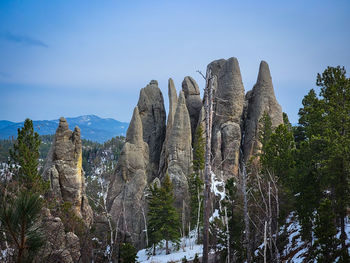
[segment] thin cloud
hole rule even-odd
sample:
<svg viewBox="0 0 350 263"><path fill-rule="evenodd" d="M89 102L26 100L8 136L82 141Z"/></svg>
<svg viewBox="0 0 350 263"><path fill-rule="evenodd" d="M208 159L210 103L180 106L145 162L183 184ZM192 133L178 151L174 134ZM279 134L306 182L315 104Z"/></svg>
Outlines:
<svg viewBox="0 0 350 263"><path fill-rule="evenodd" d="M49 46L44 42L38 39L33 38L29 36L23 35L14 34L10 32L6 32L6 33L0 35L0 38L4 39L7 41L24 45L29 46L35 46L48 48Z"/></svg>
<svg viewBox="0 0 350 263"><path fill-rule="evenodd" d="M3 78L10 78L11 77L10 74L9 74L5 72L1 72L0 70L0 77Z"/></svg>

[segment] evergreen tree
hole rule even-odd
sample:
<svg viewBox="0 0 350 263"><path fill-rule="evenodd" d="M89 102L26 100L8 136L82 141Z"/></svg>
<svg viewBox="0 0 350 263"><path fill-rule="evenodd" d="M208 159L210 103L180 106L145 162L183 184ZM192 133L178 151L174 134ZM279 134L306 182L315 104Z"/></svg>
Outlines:
<svg viewBox="0 0 350 263"><path fill-rule="evenodd" d="M24 127L18 130L18 134L17 139L14 145L12 150L10 150L10 156L14 164L19 165L19 168L17 173L18 179L22 186L29 190L42 193L45 187L43 186L45 185L41 177L38 172L38 164L40 141L38 133L34 132L32 120L26 119L24 123Z"/></svg>
<svg viewBox="0 0 350 263"><path fill-rule="evenodd" d="M137 252L135 248L132 244L128 243L122 243L120 247L120 262L125 263L135 263L137 259Z"/></svg>
<svg viewBox="0 0 350 263"><path fill-rule="evenodd" d="M203 199L203 175L205 151L205 146L203 134L203 130L201 126L199 126L195 134L195 138L193 146L193 173L189 176L188 180L190 197L190 225L197 227L198 215L199 211L199 225L202 225L203 215L203 205L202 207ZM198 227L198 233L199 231L199 226Z"/></svg>
<svg viewBox="0 0 350 263"><path fill-rule="evenodd" d="M325 197L325 193L329 193L330 205L334 212L334 220L340 228L341 253L340 254L339 262L348 262L349 257L346 245L347 236L345 230L345 224L346 210L349 204L350 150L349 152L350 138L350 79L346 77L346 72L344 68L338 67L328 67L322 74L318 74L316 85L321 87L319 97L317 97L315 91L311 90L307 96L303 99L303 108L299 110L298 146L297 170L298 180L297 189L300 194L297 199L297 209L304 230L307 225L309 240L311 240L311 222L313 218L314 211L320 207L321 198Z"/></svg>
<svg viewBox="0 0 350 263"><path fill-rule="evenodd" d="M149 240L154 249L153 254L155 253L155 248L161 240L165 239L166 250L166 254L170 254L169 245L169 241L175 243L179 243L181 225L179 215L174 205L174 197L173 188L172 184L168 175L166 175L163 182L162 186L160 188L155 184L150 187L150 194L148 197L149 202L148 203L149 207L148 216L148 222Z"/></svg>
<svg viewBox="0 0 350 263"><path fill-rule="evenodd" d="M1 203L0 212L1 232L2 230L7 241L16 248L14 255L16 262L32 262L36 254L44 243L43 237L38 226L41 208L42 208L42 200L38 194L26 191L22 191L13 199L8 199Z"/></svg>
<svg viewBox="0 0 350 263"><path fill-rule="evenodd" d="M336 237L337 229L334 220L335 216L332 208L331 201L327 198L322 200L318 209L316 218L315 235L317 239L314 245L315 248L314 255L318 262L322 263L335 262L337 257L337 248L339 244L339 240Z"/></svg>

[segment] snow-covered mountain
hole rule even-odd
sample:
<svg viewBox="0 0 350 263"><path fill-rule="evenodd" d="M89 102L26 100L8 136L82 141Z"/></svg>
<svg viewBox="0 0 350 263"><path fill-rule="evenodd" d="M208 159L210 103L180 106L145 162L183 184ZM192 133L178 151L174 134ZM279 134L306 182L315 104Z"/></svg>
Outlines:
<svg viewBox="0 0 350 263"><path fill-rule="evenodd" d="M116 136L125 135L129 124L125 122L121 122L110 118L101 118L95 115L85 115L77 117L67 118L66 119L69 125L70 129L74 129L75 126L78 126L81 130L81 134L83 139L85 139L102 143ZM24 122L20 122L16 123L5 120L0 120L0 139L8 139L17 136L17 129L23 127ZM33 121L34 129L41 135L54 134L58 126L59 120L43 120Z"/></svg>

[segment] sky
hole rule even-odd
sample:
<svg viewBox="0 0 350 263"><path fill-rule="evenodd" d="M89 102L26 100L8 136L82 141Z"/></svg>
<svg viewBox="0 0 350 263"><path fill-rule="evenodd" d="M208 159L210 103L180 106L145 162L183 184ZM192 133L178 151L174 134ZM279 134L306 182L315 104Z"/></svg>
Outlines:
<svg viewBox="0 0 350 263"><path fill-rule="evenodd" d="M173 78L179 92L184 76L193 76L203 92L204 82L197 70L204 72L208 63L216 59L238 57L245 91L251 90L256 81L260 61L265 60L269 64L277 99L293 124L297 122L302 99L311 88L315 88L316 74L324 71L327 66L343 66L350 71L350 0L268 1L238 1L230 0L202 1L102 0L97 1L57 0L0 0L0 120L22 121L26 118L37 120L93 114L128 122L137 103L140 89L144 87L153 79L157 79L168 108L167 83L169 77Z"/></svg>

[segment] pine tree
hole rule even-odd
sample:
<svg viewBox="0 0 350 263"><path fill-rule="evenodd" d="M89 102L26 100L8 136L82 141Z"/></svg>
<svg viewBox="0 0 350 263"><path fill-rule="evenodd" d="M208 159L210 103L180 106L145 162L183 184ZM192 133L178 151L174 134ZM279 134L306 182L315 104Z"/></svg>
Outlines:
<svg viewBox="0 0 350 263"><path fill-rule="evenodd" d="M193 148L193 173L189 176L188 180L190 197L190 225L193 226L198 227L197 231L199 232L199 227L202 223L203 217L203 204L202 206L203 200L203 174L204 164L205 146L203 134L203 130L201 126L199 126L195 134L195 138Z"/></svg>
<svg viewBox="0 0 350 263"><path fill-rule="evenodd" d="M45 189L45 185L41 177L38 172L38 168L39 148L41 141L40 141L38 133L34 132L32 120L26 119L24 123L24 127L18 130L17 140L14 145L12 150L10 150L10 156L14 164L19 165L19 169L17 173L18 179L22 186L29 190L34 192L38 192L42 193Z"/></svg>
<svg viewBox="0 0 350 263"><path fill-rule="evenodd" d="M311 90L307 96L303 99L303 107L299 112L298 144L297 145L298 151L297 166L298 184L297 184L300 195L297 199L298 214L301 219L303 228L307 225L309 240L311 236L311 222L313 218L313 213L320 205L321 200L325 197L325 193L330 192L331 206L335 213L336 222L340 229L341 252L339 262L348 262L349 258L346 242L347 236L345 230L345 224L346 210L349 204L350 151L348 145L350 145L350 79L346 77L346 72L344 68L338 67L328 67L322 74L318 74L316 83L320 88L319 98L317 97L315 91Z"/></svg>
<svg viewBox="0 0 350 263"><path fill-rule="evenodd" d="M120 252L120 259L119 257L120 262L125 263L135 263L137 259L137 252L135 248L132 244L128 243L122 243L120 247L119 254Z"/></svg>
<svg viewBox="0 0 350 263"><path fill-rule="evenodd" d="M1 231L5 234L6 241L13 245L16 248L14 256L17 262L31 262L35 256L37 251L41 248L44 243L43 237L38 226L41 208L42 208L42 200L38 194L26 191L22 191L13 199L7 199L7 201L1 203L0 212Z"/></svg>
<svg viewBox="0 0 350 263"><path fill-rule="evenodd" d="M327 198L322 200L318 209L316 218L315 235L317 239L314 245L315 248L314 255L318 262L323 263L334 262L337 257L337 246L339 245L339 241L336 237L337 230L334 219L335 215L332 208L331 201Z"/></svg>
<svg viewBox="0 0 350 263"><path fill-rule="evenodd" d="M148 202L149 208L148 215L149 219L148 220L149 242L152 247L153 245L153 255L155 252L155 248L161 240L165 239L166 250L166 254L170 254L169 245L169 241L175 243L179 243L180 235L180 229L181 227L179 215L174 205L174 198L173 187L169 175L166 175L163 182L162 186L160 188L155 184L150 187L150 194L148 197Z"/></svg>

